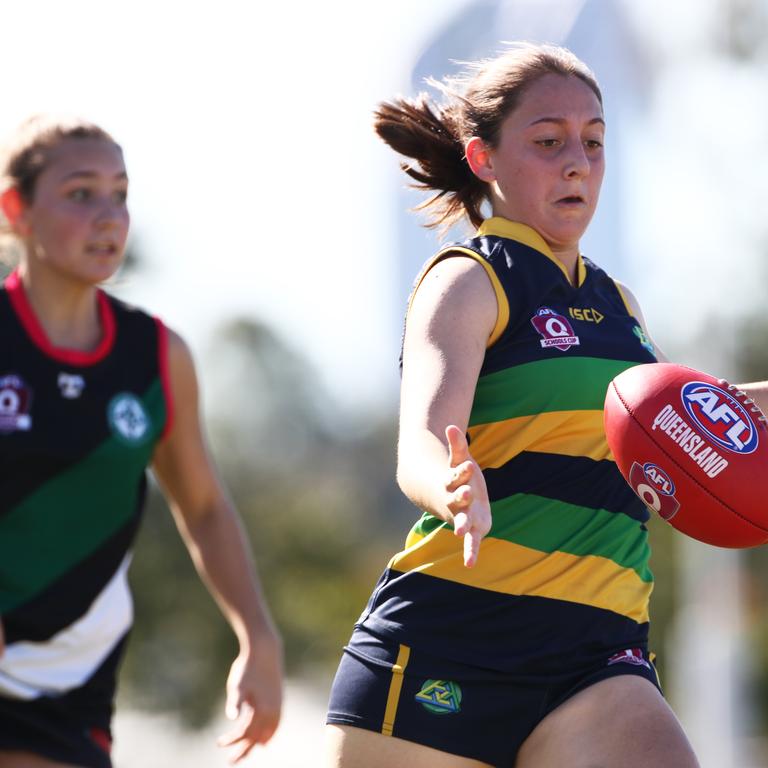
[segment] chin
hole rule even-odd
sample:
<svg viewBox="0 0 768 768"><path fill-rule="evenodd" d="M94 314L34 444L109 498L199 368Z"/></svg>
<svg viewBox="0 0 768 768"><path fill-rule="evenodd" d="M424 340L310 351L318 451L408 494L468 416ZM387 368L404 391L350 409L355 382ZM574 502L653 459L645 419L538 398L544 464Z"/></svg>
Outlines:
<svg viewBox="0 0 768 768"><path fill-rule="evenodd" d="M98 285L112 278L118 271L121 265L121 261L117 261L113 263L100 265L96 267L89 269L78 276L83 282L92 285Z"/></svg>

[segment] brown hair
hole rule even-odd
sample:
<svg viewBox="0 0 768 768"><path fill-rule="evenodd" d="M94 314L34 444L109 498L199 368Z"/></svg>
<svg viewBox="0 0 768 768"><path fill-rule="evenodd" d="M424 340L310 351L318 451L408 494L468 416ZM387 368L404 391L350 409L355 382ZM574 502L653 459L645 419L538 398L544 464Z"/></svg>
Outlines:
<svg viewBox="0 0 768 768"><path fill-rule="evenodd" d="M0 150L0 194L11 188L16 188L23 203L29 204L33 202L37 180L49 161L53 150L63 141L69 139L100 139L120 146L107 131L92 123L78 118L56 118L46 115L36 115L23 122L5 145ZM0 209L0 261L11 265L18 262L23 250Z"/></svg>
<svg viewBox="0 0 768 768"><path fill-rule="evenodd" d="M120 147L110 134L100 127L90 122L77 118L56 118L45 115L35 115L21 124L7 145L3 147L0 156L0 193L13 186L17 189L23 202L29 204L33 201L37 179L46 166L54 149L63 141L69 139L101 139Z"/></svg>
<svg viewBox="0 0 768 768"><path fill-rule="evenodd" d="M518 105L527 88L546 73L578 77L592 89L602 106L602 95L594 73L568 49L551 45L516 43L495 58L467 64L465 70L457 76L439 81L430 78L426 82L445 96L443 104L435 104L425 92L412 99L399 98L380 104L375 113L374 127L380 138L398 153L416 161L416 165L403 162L400 167L416 182L413 186L423 190L434 190L435 194L416 207L431 214L426 226L447 229L466 215L475 227L482 222L481 204L488 198L488 185L473 174L466 160L464 146L471 137L479 137L492 148L498 145L501 123Z"/></svg>

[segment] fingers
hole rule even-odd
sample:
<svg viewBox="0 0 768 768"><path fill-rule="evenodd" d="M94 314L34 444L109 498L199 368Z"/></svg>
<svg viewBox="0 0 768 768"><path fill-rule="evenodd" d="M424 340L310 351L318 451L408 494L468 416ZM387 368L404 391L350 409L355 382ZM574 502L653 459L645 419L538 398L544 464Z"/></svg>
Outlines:
<svg viewBox="0 0 768 768"><path fill-rule="evenodd" d="M461 463L471 459L465 433L453 424L446 427L445 434L448 442L450 467L455 467Z"/></svg>
<svg viewBox="0 0 768 768"><path fill-rule="evenodd" d="M478 557L481 543L489 528L484 523L484 521L475 521L465 512L459 512L454 517L454 532L456 536L463 537L463 559L465 567L471 568L476 564Z"/></svg>
<svg viewBox="0 0 768 768"><path fill-rule="evenodd" d="M446 485L446 490L450 492L458 490L460 486L468 484L472 478L476 464L471 460L467 460L449 469Z"/></svg>
<svg viewBox="0 0 768 768"><path fill-rule="evenodd" d="M235 720L240 716L241 700L238 692L232 692L227 697L225 708L225 714L228 720Z"/></svg>
<svg viewBox="0 0 768 768"><path fill-rule="evenodd" d="M464 567L473 568L477 561L483 535L474 530L471 530L464 535L463 546Z"/></svg>
<svg viewBox="0 0 768 768"><path fill-rule="evenodd" d="M267 744L277 728L277 719L266 713L258 713L249 703L245 702L239 705L240 719L235 728L222 736L217 741L217 746L228 749L228 761L232 764L239 762L258 744ZM226 715L230 716L230 709L228 705Z"/></svg>
<svg viewBox="0 0 768 768"><path fill-rule="evenodd" d="M447 506L453 516L453 526L455 535L463 538L463 559L465 567L472 567L477 563L481 541L490 529L490 509L487 502L487 495L482 474L470 454L465 433L455 425L449 425L444 432L448 443L450 468L445 487L448 493Z"/></svg>
<svg viewBox="0 0 768 768"><path fill-rule="evenodd" d="M448 494L447 504L451 512L455 513L465 508L471 503L473 496L472 489L470 484L475 473L476 466L469 453L466 438L463 432L452 424L446 428L446 434L449 444L449 463L451 468L447 477L445 487Z"/></svg>

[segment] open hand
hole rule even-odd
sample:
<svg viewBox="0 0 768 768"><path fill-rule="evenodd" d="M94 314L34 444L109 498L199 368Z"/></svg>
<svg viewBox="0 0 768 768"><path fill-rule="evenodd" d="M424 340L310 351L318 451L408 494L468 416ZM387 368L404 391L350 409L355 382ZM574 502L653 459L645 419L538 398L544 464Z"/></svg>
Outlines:
<svg viewBox="0 0 768 768"><path fill-rule="evenodd" d="M457 426L449 425L445 432L448 443L450 468L445 485L448 496L447 506L453 515L454 532L456 536L464 536L464 566L473 567L477 561L481 541L491 528L491 512L485 480L481 470L470 454L465 434Z"/></svg>
<svg viewBox="0 0 768 768"><path fill-rule="evenodd" d="M282 697L282 657L279 640L272 636L257 644L248 652L242 652L232 664L227 683L226 717L237 722L233 730L219 738L218 745L229 749L229 761L234 764L245 757L256 744L267 744L279 725Z"/></svg>

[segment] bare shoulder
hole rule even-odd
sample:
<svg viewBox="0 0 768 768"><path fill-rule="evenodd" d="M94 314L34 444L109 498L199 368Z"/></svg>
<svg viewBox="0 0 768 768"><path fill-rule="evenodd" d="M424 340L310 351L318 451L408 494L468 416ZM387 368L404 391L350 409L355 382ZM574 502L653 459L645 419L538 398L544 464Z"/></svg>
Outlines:
<svg viewBox="0 0 768 768"><path fill-rule="evenodd" d="M173 329L167 326L165 326L167 334L169 354L182 357L187 357L191 358L191 352L187 343L181 335Z"/></svg>
<svg viewBox="0 0 768 768"><path fill-rule="evenodd" d="M166 326L168 350L168 360L170 371L172 376L184 375L185 373L194 372L194 365L192 353L188 344L180 334L171 328Z"/></svg>
<svg viewBox="0 0 768 768"><path fill-rule="evenodd" d="M431 267L424 276L418 288L417 293L425 290L442 292L446 290L468 292L481 292L486 291L493 295L492 286L485 270L478 260L465 255L456 254L443 258Z"/></svg>
<svg viewBox="0 0 768 768"><path fill-rule="evenodd" d="M486 270L476 259L461 254L442 259L429 269L420 282L412 299L409 311L409 323L427 320L452 323L456 321L481 328L488 336L496 323L498 308L496 293Z"/></svg>

